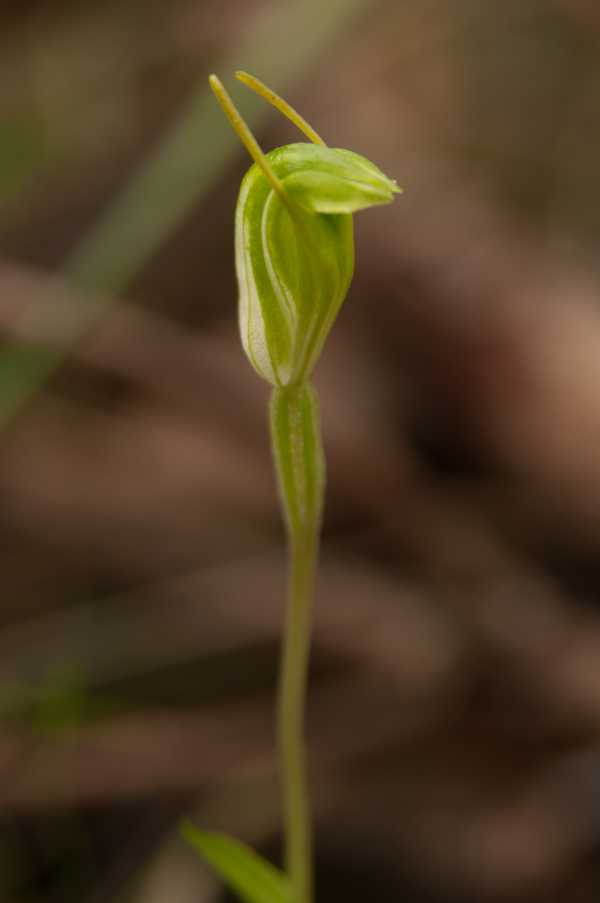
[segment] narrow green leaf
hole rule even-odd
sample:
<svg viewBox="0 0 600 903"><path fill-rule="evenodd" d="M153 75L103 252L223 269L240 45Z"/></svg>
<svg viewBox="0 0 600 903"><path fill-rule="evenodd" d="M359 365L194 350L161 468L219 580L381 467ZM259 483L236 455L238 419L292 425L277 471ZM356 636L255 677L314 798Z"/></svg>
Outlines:
<svg viewBox="0 0 600 903"><path fill-rule="evenodd" d="M182 833L185 839L198 851L201 856L219 875L228 886L237 893L245 903L291 903L292 899L290 885L287 877L273 865L261 857L246 845L222 833L201 831L188 821L182 824Z"/></svg>

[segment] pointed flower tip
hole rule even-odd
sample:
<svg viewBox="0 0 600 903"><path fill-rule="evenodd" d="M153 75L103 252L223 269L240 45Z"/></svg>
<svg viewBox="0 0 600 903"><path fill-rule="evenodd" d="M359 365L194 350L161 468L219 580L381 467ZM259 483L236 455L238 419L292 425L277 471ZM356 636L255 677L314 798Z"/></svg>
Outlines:
<svg viewBox="0 0 600 903"><path fill-rule="evenodd" d="M379 167L363 156L349 151L342 150L338 152L347 165L345 174L347 178L353 182L360 183L364 186L365 194L371 195L371 204L384 204L393 201L395 195L402 191L395 180L387 176Z"/></svg>
<svg viewBox="0 0 600 903"><path fill-rule="evenodd" d="M372 188L377 194L379 199L379 203L385 204L393 202L395 196L402 193L403 189L397 184L396 180L384 176L378 181L378 185L372 184Z"/></svg>
<svg viewBox="0 0 600 903"><path fill-rule="evenodd" d="M403 188L397 184L396 180L385 177L385 182L381 183L380 187L382 203L391 203L395 198L395 196L403 193Z"/></svg>

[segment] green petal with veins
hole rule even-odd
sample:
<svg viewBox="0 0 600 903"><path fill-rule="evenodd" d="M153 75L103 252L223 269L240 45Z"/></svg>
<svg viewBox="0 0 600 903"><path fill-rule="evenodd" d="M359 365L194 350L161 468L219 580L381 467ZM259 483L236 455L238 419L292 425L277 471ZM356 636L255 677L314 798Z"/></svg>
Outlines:
<svg viewBox="0 0 600 903"><path fill-rule="evenodd" d="M259 374L274 386L285 386L309 378L324 342L348 291L354 268L353 212L372 206L390 202L399 188L373 164L359 154L312 144L296 143L272 150L266 157L283 190L283 196L273 188L258 165L254 164L243 179L236 211L236 265L239 288L239 324L243 346L250 361Z"/></svg>

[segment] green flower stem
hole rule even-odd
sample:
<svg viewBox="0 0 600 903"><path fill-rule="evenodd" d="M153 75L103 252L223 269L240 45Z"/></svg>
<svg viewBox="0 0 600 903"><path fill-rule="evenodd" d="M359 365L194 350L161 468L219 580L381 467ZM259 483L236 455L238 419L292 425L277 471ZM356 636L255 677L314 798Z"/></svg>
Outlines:
<svg viewBox="0 0 600 903"><path fill-rule="evenodd" d="M310 638L310 629L317 536L304 538L290 542L290 584L287 617L282 654L278 711L278 733L283 791L285 835L285 865L291 882L294 903L309 903L312 899L313 872L312 863L312 832L304 734L304 718Z"/></svg>
<svg viewBox="0 0 600 903"><path fill-rule="evenodd" d="M290 878L294 903L311 903L313 894L312 831L308 790L304 726L315 572L318 550L325 479L324 459L322 450L318 401L315 390L307 383L273 390L271 402L271 436L280 492L288 534L289 562L288 604L281 665L278 714L278 733L284 805L286 868Z"/></svg>

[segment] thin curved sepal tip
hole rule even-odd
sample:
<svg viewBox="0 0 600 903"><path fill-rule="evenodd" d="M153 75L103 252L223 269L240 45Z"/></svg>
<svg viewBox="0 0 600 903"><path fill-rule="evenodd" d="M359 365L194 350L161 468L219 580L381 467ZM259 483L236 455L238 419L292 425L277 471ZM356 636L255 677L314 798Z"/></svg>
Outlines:
<svg viewBox="0 0 600 903"><path fill-rule="evenodd" d="M219 78L214 73L209 76L209 84L216 98L239 138L256 164L260 167L271 186L283 199L287 198L282 184L273 171L264 153L247 124L237 109Z"/></svg>
<svg viewBox="0 0 600 903"><path fill-rule="evenodd" d="M322 146L326 146L325 142L312 126L288 103L279 95L258 78L244 71L240 70L235 73L237 79L260 96L279 111L299 129L311 142Z"/></svg>

